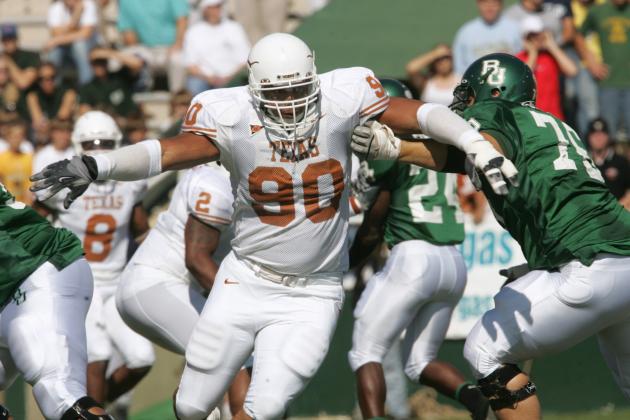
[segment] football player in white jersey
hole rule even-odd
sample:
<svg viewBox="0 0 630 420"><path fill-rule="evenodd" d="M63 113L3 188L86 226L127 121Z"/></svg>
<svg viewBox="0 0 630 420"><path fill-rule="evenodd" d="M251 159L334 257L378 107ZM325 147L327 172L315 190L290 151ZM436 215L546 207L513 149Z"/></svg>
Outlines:
<svg viewBox="0 0 630 420"><path fill-rule="evenodd" d="M175 188L168 210L159 215L156 225L149 233L124 270L116 297L117 307L124 321L136 331L157 344L173 352L183 355L192 331L214 282L214 278L221 261L229 251L229 242L232 236L229 227L231 222L233 198L228 173L218 166L212 168L201 164L187 172Z"/></svg>
<svg viewBox="0 0 630 420"><path fill-rule="evenodd" d="M41 203L57 216L61 225L76 234L83 243L86 258L94 274L94 295L87 316L86 325L88 356L87 381L88 395L101 403L112 401L134 387L148 372L155 358L151 343L130 329L122 320L115 307L115 293L122 271L127 263L129 250L134 237L141 237L148 229L147 215L140 204L147 186L145 181L126 182L106 181L92 184L80 200L66 210L59 200L48 200ZM94 155L119 147L123 135L112 117L101 111L88 111L77 120L72 135L72 141L78 155ZM109 366L110 377L106 380L107 364L115 352L119 353L117 359L123 362L122 366Z"/></svg>
<svg viewBox="0 0 630 420"><path fill-rule="evenodd" d="M230 250L229 244L233 234L230 228L233 210L233 197L228 172L220 166L199 165L187 172L179 182L174 190L168 210L159 215L156 225L150 232L124 270L116 297L117 308L125 322L133 329L156 344L184 356L187 344L213 284L220 263ZM241 387L232 386L230 390L230 404L233 415L241 408L245 395ZM243 369L238 375L239 383L244 380L246 390L249 380L249 373Z"/></svg>
<svg viewBox="0 0 630 420"><path fill-rule="evenodd" d="M347 266L348 182L350 166L350 138L354 127L374 117L399 132L421 132L463 150L488 178L499 194L508 192L504 175L511 180L516 174L514 166L491 146L479 133L446 107L400 98L390 98L369 69L357 67L316 74L313 51L297 37L279 32L264 37L253 47L248 58L249 86L207 91L194 98L178 137L147 141L106 154L57 162L32 177L34 190L47 189L45 195L55 194L66 186L72 190L65 198L66 205L81 195L95 179L131 180L145 178L165 170L179 169L218 159L229 170L235 198L235 236L230 254L222 262L209 297L186 348L186 365L175 399L176 415L181 419L202 419L217 405L233 377L253 349L254 353L253 375L243 411L236 414L235 419L259 419L278 418L316 372L326 354L343 300L341 277ZM440 146L429 166L444 167L444 159L458 153L444 153L445 146L427 140L427 147ZM400 155L400 144L379 142L380 153Z"/></svg>

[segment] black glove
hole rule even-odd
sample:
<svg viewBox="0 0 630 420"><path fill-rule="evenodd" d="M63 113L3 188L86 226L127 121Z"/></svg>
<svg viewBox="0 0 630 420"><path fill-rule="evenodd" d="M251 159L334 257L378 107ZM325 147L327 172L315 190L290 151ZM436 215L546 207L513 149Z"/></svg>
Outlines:
<svg viewBox="0 0 630 420"><path fill-rule="evenodd" d="M66 196L64 200L64 207L67 209L75 199L82 195L86 190L91 182L95 180L98 172L96 162L91 156L75 156L70 159L59 161L49 165L39 172L29 178L33 183L29 190L34 191L47 190L39 197L42 202L55 195L64 188L68 188L70 191Z"/></svg>

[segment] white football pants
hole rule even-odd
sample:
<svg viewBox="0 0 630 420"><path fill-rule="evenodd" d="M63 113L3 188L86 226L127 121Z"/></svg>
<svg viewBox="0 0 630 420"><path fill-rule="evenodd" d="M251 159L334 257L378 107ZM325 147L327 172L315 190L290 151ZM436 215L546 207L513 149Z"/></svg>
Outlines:
<svg viewBox="0 0 630 420"><path fill-rule="evenodd" d="M186 364L176 397L177 415L183 420L205 419L212 409L220 404L223 396L233 378L253 350L254 360L252 379L244 406L245 412L253 418L262 420L280 418L289 404L303 389L318 369L326 355L342 304L343 296L340 274L334 278L309 277L310 285L290 287L261 278L232 252L222 262L213 287L199 320L195 326L186 351Z"/></svg>
<svg viewBox="0 0 630 420"><path fill-rule="evenodd" d="M0 318L0 390L9 387L19 372L32 387L35 399L43 415L49 419L59 419L77 400L86 395L86 344L85 321L93 290L92 274L88 264L84 259L79 259L59 272L51 263L45 262L23 282L11 301L2 311Z"/></svg>
<svg viewBox="0 0 630 420"><path fill-rule="evenodd" d="M494 298L495 308L486 312L467 337L464 353L477 378L486 377L503 364L520 362L567 349L593 335L597 335L601 352L616 381L626 396L630 397L630 258L601 253L591 266L586 266L577 261L566 264L557 272L533 271L503 288Z"/></svg>
<svg viewBox="0 0 630 420"><path fill-rule="evenodd" d="M394 246L384 268L370 279L355 309L355 319L352 348L349 354L349 361L353 371L370 362L382 363L384 356L406 328L406 333L402 346L403 360L405 364L405 373L412 381L417 382L423 370L429 362L435 359L446 334L453 310L463 293L466 283L466 267L460 252L453 246L437 246L424 241L413 240L400 243Z"/></svg>
<svg viewBox="0 0 630 420"><path fill-rule="evenodd" d="M155 360L155 354L151 342L134 331L126 325L116 308L115 295L118 282L112 284L95 286L93 300L87 315L86 322L88 358L88 363L110 360L114 352L118 352L127 367L131 369L151 366Z"/></svg>
<svg viewBox="0 0 630 420"><path fill-rule="evenodd" d="M135 331L157 344L173 352L184 355L186 346L205 303L206 299L202 294L200 288L196 288L171 274L145 265L135 264L132 260L123 273L116 297L116 305L124 321Z"/></svg>

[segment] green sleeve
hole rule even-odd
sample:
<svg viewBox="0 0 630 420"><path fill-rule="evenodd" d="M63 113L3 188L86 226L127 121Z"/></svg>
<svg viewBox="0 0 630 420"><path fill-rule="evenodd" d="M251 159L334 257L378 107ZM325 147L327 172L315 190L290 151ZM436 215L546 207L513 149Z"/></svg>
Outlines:
<svg viewBox="0 0 630 420"><path fill-rule="evenodd" d="M488 100L475 105L465 111L464 118L474 127L481 132L484 132L490 135L498 141L507 158L515 161L518 149L519 151L520 135L514 117L507 106L502 101L496 100Z"/></svg>

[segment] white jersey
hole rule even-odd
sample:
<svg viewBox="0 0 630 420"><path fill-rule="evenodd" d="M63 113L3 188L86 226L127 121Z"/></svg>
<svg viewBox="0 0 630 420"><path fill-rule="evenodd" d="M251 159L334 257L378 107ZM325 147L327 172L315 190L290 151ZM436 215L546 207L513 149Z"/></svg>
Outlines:
<svg viewBox="0 0 630 420"><path fill-rule="evenodd" d="M280 273L294 275L306 275L318 273L338 273L347 269L346 237L349 213L348 205L351 152L349 145L352 131L355 126L384 111L389 103L388 95L369 69L356 67L336 70L319 75L321 91L321 117L316 137L301 143L298 149L300 159L289 159L280 154L281 143L269 140L246 86L206 91L194 97L181 130L209 136L219 149L223 165L230 171L232 186L236 196L234 220L235 237L231 246L239 258L244 258Z"/></svg>
<svg viewBox="0 0 630 420"><path fill-rule="evenodd" d="M83 244L86 259L89 263L93 273L95 284L117 281L127 262L131 236L130 225L134 206L143 199L147 186L146 181L125 182L108 181L92 183L83 195L78 198L67 210L63 208L62 199L53 199L43 203L51 207L57 212L60 224L77 235Z"/></svg>
<svg viewBox="0 0 630 420"><path fill-rule="evenodd" d="M218 265L230 249L231 232L229 226L231 222L233 209L233 197L228 173L221 167L209 167L204 164L187 171L174 190L168 210L160 214L156 224L134 255L131 263L145 265L167 272L189 283L194 279L185 266L185 248L184 233L188 215L192 215L200 221L221 231L222 232L219 245L213 256Z"/></svg>

